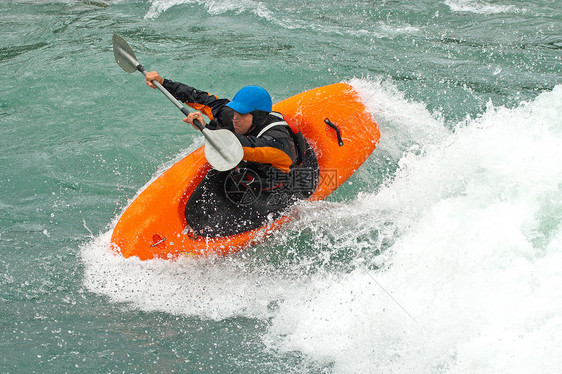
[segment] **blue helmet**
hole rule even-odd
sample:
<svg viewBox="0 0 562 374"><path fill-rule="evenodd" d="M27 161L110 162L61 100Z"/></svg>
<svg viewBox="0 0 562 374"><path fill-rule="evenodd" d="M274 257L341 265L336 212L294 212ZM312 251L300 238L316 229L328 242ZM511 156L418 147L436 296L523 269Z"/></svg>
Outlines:
<svg viewBox="0 0 562 374"><path fill-rule="evenodd" d="M246 86L238 91L231 102L226 105L239 113L244 114L259 110L269 112L272 110L272 100L270 95L264 88L257 86Z"/></svg>

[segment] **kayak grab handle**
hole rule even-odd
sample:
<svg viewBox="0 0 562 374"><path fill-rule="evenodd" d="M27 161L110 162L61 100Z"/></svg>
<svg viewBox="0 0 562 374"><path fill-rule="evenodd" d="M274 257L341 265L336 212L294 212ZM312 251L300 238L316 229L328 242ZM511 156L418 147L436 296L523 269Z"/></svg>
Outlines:
<svg viewBox="0 0 562 374"><path fill-rule="evenodd" d="M335 130L337 136L338 142L338 144L340 147L344 145L339 128L333 123L328 119L330 118L325 118L324 122L333 129Z"/></svg>
<svg viewBox="0 0 562 374"><path fill-rule="evenodd" d="M165 242L166 241L166 237L162 238L160 235L156 234L153 235L153 239L154 243L150 246L153 247L155 247Z"/></svg>

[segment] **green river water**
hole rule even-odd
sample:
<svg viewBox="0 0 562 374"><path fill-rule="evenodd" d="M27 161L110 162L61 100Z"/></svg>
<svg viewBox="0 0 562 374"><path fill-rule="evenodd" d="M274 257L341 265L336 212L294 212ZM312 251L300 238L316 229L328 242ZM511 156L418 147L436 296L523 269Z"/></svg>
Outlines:
<svg viewBox="0 0 562 374"><path fill-rule="evenodd" d="M553 373L562 371L562 270L562 2L558 0L331 1L308 0L122 0L0 0L0 147L0 373ZM113 255L108 242L118 217L142 187L201 143L200 136L181 121L180 113L161 95L145 86L141 74L125 74L114 61L111 37L116 32L126 38L146 68L229 99L242 85L261 84L278 101L306 90L341 81L352 83L381 127L381 144L356 174L327 201L298 205L294 220L266 242L225 258L140 261Z"/></svg>

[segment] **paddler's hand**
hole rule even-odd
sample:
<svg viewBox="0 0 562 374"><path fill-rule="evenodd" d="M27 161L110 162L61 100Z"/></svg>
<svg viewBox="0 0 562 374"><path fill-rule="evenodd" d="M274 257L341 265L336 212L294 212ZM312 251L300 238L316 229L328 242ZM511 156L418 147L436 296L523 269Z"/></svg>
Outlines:
<svg viewBox="0 0 562 374"><path fill-rule="evenodd" d="M150 87L154 89L158 88L153 84L152 80L153 81L156 81L160 83L162 85L164 81L164 79L155 71L151 71L153 72L148 72L145 77L146 79L146 84Z"/></svg>
<svg viewBox="0 0 562 374"><path fill-rule="evenodd" d="M200 123L204 126L206 126L205 119L204 121L203 116L201 112L192 112L185 118L182 120L185 122L192 125L195 129L199 129L198 128L194 123L194 120L198 119Z"/></svg>

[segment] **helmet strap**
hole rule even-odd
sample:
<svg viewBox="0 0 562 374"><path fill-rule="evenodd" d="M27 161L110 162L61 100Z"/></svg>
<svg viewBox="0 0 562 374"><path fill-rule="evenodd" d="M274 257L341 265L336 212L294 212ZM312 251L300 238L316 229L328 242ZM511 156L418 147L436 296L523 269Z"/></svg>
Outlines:
<svg viewBox="0 0 562 374"><path fill-rule="evenodd" d="M259 110L255 110L255 111L250 112L253 116L252 124L248 132L252 132L255 128L260 126L264 124L269 116L269 112Z"/></svg>

